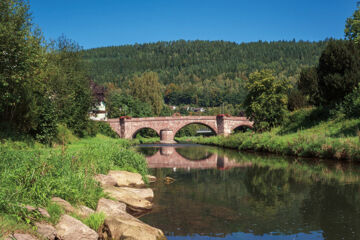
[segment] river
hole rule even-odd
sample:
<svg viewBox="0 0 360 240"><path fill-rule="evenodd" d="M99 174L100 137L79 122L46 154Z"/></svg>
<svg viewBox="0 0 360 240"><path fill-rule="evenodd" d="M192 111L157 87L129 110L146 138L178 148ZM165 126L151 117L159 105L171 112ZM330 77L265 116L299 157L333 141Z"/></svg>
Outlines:
<svg viewBox="0 0 360 240"><path fill-rule="evenodd" d="M314 160L246 153L209 146L175 144L177 145L141 145L137 147L138 151L146 155L151 174L155 175L159 180L167 176L174 178L175 182L168 184L161 180L152 185L155 193L154 208L150 214L143 216L141 220L155 227L162 229L169 240L198 239L251 239L272 240L331 239L360 240L360 165L321 160Z"/></svg>

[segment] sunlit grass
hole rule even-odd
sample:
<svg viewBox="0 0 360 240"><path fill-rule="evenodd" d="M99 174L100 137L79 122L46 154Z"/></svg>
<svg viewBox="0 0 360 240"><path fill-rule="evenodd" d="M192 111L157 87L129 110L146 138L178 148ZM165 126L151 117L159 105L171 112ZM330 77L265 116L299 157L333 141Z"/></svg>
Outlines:
<svg viewBox="0 0 360 240"><path fill-rule="evenodd" d="M25 204L47 208L51 216L48 221L56 224L61 214L61 210L56 206L50 203L50 199L55 196L65 199L74 205L85 205L91 208L95 209L99 199L105 196L100 186L93 178L94 175L100 173L106 174L111 169L120 169L138 172L144 176L148 173L146 161L143 156L133 151L130 147L133 144L127 140L110 138L100 135L95 138L88 138L74 141L72 144L68 144L54 148L37 148L15 149L0 145L0 212L6 217L11 216L15 216L16 226L25 223L31 223L32 219L28 215L20 206ZM7 225L2 227L5 231L9 231Z"/></svg>

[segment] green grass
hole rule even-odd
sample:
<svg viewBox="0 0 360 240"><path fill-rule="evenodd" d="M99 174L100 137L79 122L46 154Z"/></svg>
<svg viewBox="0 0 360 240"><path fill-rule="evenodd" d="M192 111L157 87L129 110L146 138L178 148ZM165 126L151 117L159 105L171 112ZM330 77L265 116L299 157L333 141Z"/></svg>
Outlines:
<svg viewBox="0 0 360 240"><path fill-rule="evenodd" d="M360 161L360 146L359 137L360 119L338 119L320 118L316 116L319 110L313 109L303 109L291 114L288 121L281 127L275 128L268 132L260 133L248 132L231 135L227 137L217 136L205 138L201 137L195 138L177 138L179 142L190 141L195 143L213 145L230 148L262 152L266 152L303 157L328 158L331 159Z"/></svg>
<svg viewBox="0 0 360 240"><path fill-rule="evenodd" d="M85 219L84 222L85 224L95 231L98 232L99 228L104 224L105 216L105 214L101 212L100 213L96 213L92 214Z"/></svg>
<svg viewBox="0 0 360 240"><path fill-rule="evenodd" d="M160 137L154 137L148 138L142 137L138 137L134 139L131 141L135 144L148 144L159 143L160 141Z"/></svg>
<svg viewBox="0 0 360 240"><path fill-rule="evenodd" d="M49 222L53 224L57 224L61 216L64 212L64 210L58 204L50 202L47 207L47 210L50 216Z"/></svg>
<svg viewBox="0 0 360 240"><path fill-rule="evenodd" d="M14 148L10 148L6 145L0 144L0 213L4 216L15 219L19 224L26 223L31 224L35 218L27 213L21 205L26 204L34 206L40 206L48 209L51 216L50 222L55 223L59 217L62 211L48 201L53 197L56 196L64 199L75 205L85 205L94 209L99 199L105 195L97 182L93 178L94 175L100 173L106 174L111 169L122 169L138 172L144 176L148 173L146 161L143 156L133 151L130 147L132 143L126 140L110 138L100 135L95 138L88 138L75 141L71 144L54 148L48 148L44 147L34 148L28 147L24 149ZM8 231L7 227L0 228L0 234Z"/></svg>

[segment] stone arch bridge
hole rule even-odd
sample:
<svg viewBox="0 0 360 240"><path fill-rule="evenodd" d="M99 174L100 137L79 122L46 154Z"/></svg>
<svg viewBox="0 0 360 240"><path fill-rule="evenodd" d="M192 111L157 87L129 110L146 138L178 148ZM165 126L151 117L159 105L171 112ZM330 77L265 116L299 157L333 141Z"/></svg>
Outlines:
<svg viewBox="0 0 360 240"><path fill-rule="evenodd" d="M233 130L241 126L252 128L253 124L250 120L245 117L228 117L221 115L216 116L183 116L161 117L132 118L126 118L122 117L114 119L108 119L107 121L111 127L121 138L130 139L134 138L138 131L145 128L149 128L155 130L160 137L162 143L173 143L176 133L182 128L190 124L199 124L204 125L213 130L215 134L225 136L230 135Z"/></svg>

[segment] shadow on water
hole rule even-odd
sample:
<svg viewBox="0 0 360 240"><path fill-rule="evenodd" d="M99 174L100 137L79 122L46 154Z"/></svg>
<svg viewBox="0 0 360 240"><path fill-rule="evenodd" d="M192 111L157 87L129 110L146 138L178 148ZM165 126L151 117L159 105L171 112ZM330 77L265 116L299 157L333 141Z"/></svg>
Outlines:
<svg viewBox="0 0 360 240"><path fill-rule="evenodd" d="M170 239L335 239L360 239L360 169L357 165L279 157L243 153L214 147L194 146L167 146L164 150L158 145L156 152L148 155L147 159L152 172L160 180L152 186L155 191L154 209L152 213L143 217L142 220L163 230ZM167 185L161 179L167 176L177 179L173 184ZM189 155L190 159L185 158Z"/></svg>

